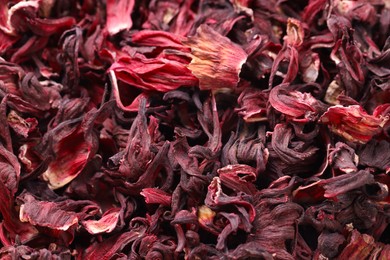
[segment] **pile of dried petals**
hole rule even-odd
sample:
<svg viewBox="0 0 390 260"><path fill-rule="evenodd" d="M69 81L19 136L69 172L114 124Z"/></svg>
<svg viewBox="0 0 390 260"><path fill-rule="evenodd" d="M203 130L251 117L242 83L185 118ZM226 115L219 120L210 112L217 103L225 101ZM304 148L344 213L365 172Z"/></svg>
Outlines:
<svg viewBox="0 0 390 260"><path fill-rule="evenodd" d="M390 4L388 0L200 0L105 0L11 0L0 2L0 252L0 259L321 259L390 259Z"/></svg>

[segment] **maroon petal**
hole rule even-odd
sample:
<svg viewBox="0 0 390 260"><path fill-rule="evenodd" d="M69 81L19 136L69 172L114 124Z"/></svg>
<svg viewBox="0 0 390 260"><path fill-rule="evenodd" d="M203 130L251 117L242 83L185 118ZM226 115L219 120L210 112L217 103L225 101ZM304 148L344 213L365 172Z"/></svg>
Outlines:
<svg viewBox="0 0 390 260"><path fill-rule="evenodd" d="M266 110L267 112L267 106L266 106L269 94L268 92L263 91L253 88L246 88L240 95L237 101L239 108L235 109L243 118L246 122L257 122L266 121L267 119Z"/></svg>
<svg viewBox="0 0 390 260"><path fill-rule="evenodd" d="M174 34L167 32L161 31L147 30L143 30L133 34L131 37L132 38L132 42L136 44L141 46L145 46L156 47L164 49L173 49L182 50L188 53L189 48L185 46L182 42L184 38Z"/></svg>
<svg viewBox="0 0 390 260"><path fill-rule="evenodd" d="M12 110L8 115L8 123L13 130L18 134L26 138L27 138L29 134L35 130L38 124L38 121L34 118L30 118L24 119L18 115L15 111Z"/></svg>
<svg viewBox="0 0 390 260"><path fill-rule="evenodd" d="M306 121L313 120L318 112L319 105L317 100L309 93L304 93L297 91L289 90L285 85L280 85L272 89L269 96L269 101L273 108L274 108L281 113L285 114L293 118L297 121Z"/></svg>
<svg viewBox="0 0 390 260"><path fill-rule="evenodd" d="M237 192L241 191L250 194L254 194L257 190L253 182L255 182L257 177L256 174L256 169L250 166L246 165L229 165L222 168L218 169L218 173L220 178L223 185Z"/></svg>
<svg viewBox="0 0 390 260"><path fill-rule="evenodd" d="M111 237L107 239L100 243L95 243L86 249L83 255L83 259L98 259L96 258L105 259L109 259L113 257L117 253L121 251L122 249L135 240L145 235L145 230L141 229L133 229L133 230L117 235Z"/></svg>
<svg viewBox="0 0 390 260"><path fill-rule="evenodd" d="M390 154L382 151L390 151L390 143L384 140L380 141L372 140L358 150L359 160L359 164L362 165L377 168L382 170L389 174L390 171Z"/></svg>
<svg viewBox="0 0 390 260"><path fill-rule="evenodd" d="M353 149L344 143L338 142L337 144L336 142L336 147L330 152L329 157L329 162L332 166L332 169L335 173L337 175L341 173L350 173L355 172L359 169L357 169L357 164L359 160L359 158L355 153Z"/></svg>
<svg viewBox="0 0 390 260"><path fill-rule="evenodd" d="M345 174L322 181L325 191L324 198L330 198L338 196L340 194L344 194L349 191L354 189L359 188L367 184L370 184L374 182L374 176L367 171L362 170L356 173L351 173Z"/></svg>
<svg viewBox="0 0 390 260"><path fill-rule="evenodd" d="M23 222L28 222L34 225L38 225L43 227L47 227L51 229L66 231L71 227L77 224L79 220L74 212L68 212L60 209L55 203L46 201L39 201L29 194L25 194L22 198L23 203L20 207L19 219Z"/></svg>
<svg viewBox="0 0 390 260"><path fill-rule="evenodd" d="M57 189L67 184L77 177L95 154L97 149L98 136L94 132L94 127L95 121L104 121L105 118L111 110L112 102L111 103L107 103L98 110L93 110L86 114L82 122L75 126L72 126L72 120L69 120L58 126L47 133L45 138L49 140L52 144L55 158L55 160L50 163L47 170L42 175L52 189Z"/></svg>
<svg viewBox="0 0 390 260"><path fill-rule="evenodd" d="M374 238L372 236L365 234L360 234L357 230L353 230L349 239L349 243L348 244L343 250L338 257L340 258L338 259L363 259L369 257L373 252L375 248L376 247Z"/></svg>

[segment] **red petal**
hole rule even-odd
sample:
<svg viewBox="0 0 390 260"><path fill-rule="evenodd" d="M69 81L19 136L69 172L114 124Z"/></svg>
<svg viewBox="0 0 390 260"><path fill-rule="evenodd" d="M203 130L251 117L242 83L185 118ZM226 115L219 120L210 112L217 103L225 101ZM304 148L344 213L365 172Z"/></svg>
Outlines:
<svg viewBox="0 0 390 260"><path fill-rule="evenodd" d="M157 204L166 206L170 206L171 204L171 202L172 196L165 192L157 188L143 188L140 194L145 197L145 202L148 204Z"/></svg>
<svg viewBox="0 0 390 260"><path fill-rule="evenodd" d="M346 107L338 106L334 106L330 107L324 115L320 119L321 122L329 126L331 131L345 138L350 141L354 142L363 143L367 143L373 136L377 134L381 131L382 127L388 120L388 118L378 117L369 115L363 110L361 106L357 105L353 105Z"/></svg>

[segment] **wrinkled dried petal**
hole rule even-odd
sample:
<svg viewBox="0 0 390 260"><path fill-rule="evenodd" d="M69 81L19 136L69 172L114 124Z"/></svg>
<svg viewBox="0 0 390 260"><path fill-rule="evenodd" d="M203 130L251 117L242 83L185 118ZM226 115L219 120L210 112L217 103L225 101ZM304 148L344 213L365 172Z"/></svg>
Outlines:
<svg viewBox="0 0 390 260"><path fill-rule="evenodd" d="M98 137L94 134L93 129L95 121L102 120L99 116L105 118L110 111L111 105L107 103L99 110L91 110L84 118L84 120L74 127L71 126L72 120L67 121L61 124L48 133L46 138L50 139L52 143L55 156L55 160L50 163L47 170L43 173L43 177L52 189L57 189L64 186L77 177L94 155L96 152L97 141ZM61 134L57 133L61 130Z"/></svg>
<svg viewBox="0 0 390 260"><path fill-rule="evenodd" d="M390 5L388 0L314 0L300 1L282 0L179 1L169 0L135 1L118 0L98 1L15 0L0 2L0 227L0 259L252 259L301 260L320 259L389 259L390 175Z"/></svg>
<svg viewBox="0 0 390 260"><path fill-rule="evenodd" d="M347 173L356 172L357 170L357 165L359 161L359 157L357 156L352 148L345 144L340 142L338 142L337 144L336 142L336 147L330 152L329 157L329 161L332 166L332 169L338 172Z"/></svg>
<svg viewBox="0 0 390 260"><path fill-rule="evenodd" d="M26 193L21 199L25 202L20 206L20 212L19 217L22 222L28 222L34 225L38 225L44 227L48 227L54 229L65 231L69 229L72 226L78 223L79 220L74 212L68 212L60 209L55 203L35 200L34 197Z"/></svg>
<svg viewBox="0 0 390 260"><path fill-rule="evenodd" d="M353 105L347 107L337 106L333 106L328 109L326 113L324 113L320 119L323 124L329 125L331 131L343 137L349 141L354 142L363 143L367 143L372 137L380 132L383 125L387 122L388 118L383 118L369 115L358 105Z"/></svg>
<svg viewBox="0 0 390 260"><path fill-rule="evenodd" d="M199 87L203 90L207 90L234 89L237 85L239 81L239 76L242 66L247 59L247 55L241 47L233 43L227 38L221 35L208 26L202 24L197 30L197 34L183 43L191 48L192 59L188 67L194 76L199 79Z"/></svg>
<svg viewBox="0 0 390 260"><path fill-rule="evenodd" d="M318 112L319 105L317 100L309 93L304 93L297 91L290 90L286 89L282 85L276 87L271 90L269 97L269 101L273 108L280 112L285 114L293 118L297 121L303 117L306 120L313 120Z"/></svg>
<svg viewBox="0 0 390 260"><path fill-rule="evenodd" d="M268 93L257 89L251 88L246 88L240 95L237 101L240 107L235 110L241 115L246 122L259 122L267 120L266 112L267 110L266 105L268 97Z"/></svg>
<svg viewBox="0 0 390 260"><path fill-rule="evenodd" d="M250 194L254 194L256 191L256 187L251 183L255 182L257 177L254 168L247 165L229 165L222 168L218 169L218 173L222 184L227 187L237 192L241 191Z"/></svg>
<svg viewBox="0 0 390 260"><path fill-rule="evenodd" d="M375 248L375 243L374 238L366 234L360 234L357 230L353 230L348 244L343 250L340 254L339 257L341 259L346 259L350 258L351 259L355 258L356 259L360 259L367 258Z"/></svg>
<svg viewBox="0 0 390 260"><path fill-rule="evenodd" d="M123 57L121 58L111 66L110 71L114 72L117 79L135 87L145 90L156 90L161 92L165 92L176 89L182 86L196 86L197 80L186 66L187 64L176 60L172 60L162 57L160 57L149 59L140 55L136 55L135 57Z"/></svg>
<svg viewBox="0 0 390 260"><path fill-rule="evenodd" d="M390 143L383 140L378 142L379 141L372 140L360 149L358 153L359 157L359 164L366 166L374 167L383 170L387 173L389 173L390 171L390 153L382 152L385 151L389 151L390 149Z"/></svg>
<svg viewBox="0 0 390 260"><path fill-rule="evenodd" d="M340 194L346 193L346 192L360 187L366 184L374 183L374 179L373 175L366 171L363 170L356 173L350 173L342 175L323 181L324 185L325 192L324 197L328 198L335 197Z"/></svg>

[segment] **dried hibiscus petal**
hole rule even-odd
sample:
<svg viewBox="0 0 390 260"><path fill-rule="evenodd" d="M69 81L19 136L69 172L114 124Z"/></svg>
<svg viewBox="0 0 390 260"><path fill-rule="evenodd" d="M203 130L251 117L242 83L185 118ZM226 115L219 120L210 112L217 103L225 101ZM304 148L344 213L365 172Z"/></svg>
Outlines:
<svg viewBox="0 0 390 260"><path fill-rule="evenodd" d="M107 6L106 10L107 12L107 17L106 28L110 35L114 35L118 33L122 30L129 29L131 28L133 23L131 18L131 14L133 10L135 2L132 0L128 1L124 0L108 0L106 4Z"/></svg>
<svg viewBox="0 0 390 260"><path fill-rule="evenodd" d="M140 54L136 54L134 57L126 56L122 57L111 66L110 70L115 73L116 78L130 85L146 90L154 90L162 92L165 92L176 89L182 86L196 86L197 80L191 73L186 66L186 64L176 60L170 59L160 56L156 58L149 59Z"/></svg>
<svg viewBox="0 0 390 260"><path fill-rule="evenodd" d="M338 142L337 144L336 142L336 147L330 152L329 157L329 161L332 168L336 173L336 175L340 173L347 173L356 172L357 170L357 165L359 161L359 158L355 153L353 149L344 143Z"/></svg>
<svg viewBox="0 0 390 260"><path fill-rule="evenodd" d="M282 85L272 88L269 97L269 101L272 107L278 111L290 117L295 121L310 121L315 119L316 115L319 111L320 105L318 101L309 93L302 93L302 92L289 89Z"/></svg>
<svg viewBox="0 0 390 260"><path fill-rule="evenodd" d="M363 143L367 143L375 135L382 131L380 130L388 120L388 117L383 117L371 115L367 114L360 105L352 105L347 107L337 106L333 106L328 109L326 113L324 113L320 119L321 122L325 124L330 126L330 130L335 133L343 137L349 141L354 142Z"/></svg>
<svg viewBox="0 0 390 260"><path fill-rule="evenodd" d="M390 148L390 144L384 140L380 141L373 140L369 142L364 146L362 146L358 153L359 157L359 164L361 165L373 167L378 168L385 171L386 173L390 173L390 154L382 151L388 151Z"/></svg>
<svg viewBox="0 0 390 260"><path fill-rule="evenodd" d="M81 222L87 231L91 234L108 233L112 232L115 228L117 224L119 219L120 209L118 208L113 208L111 209L106 211L102 216L100 220L85 220Z"/></svg>
<svg viewBox="0 0 390 260"><path fill-rule="evenodd" d="M24 203L20 206L20 212L19 217L22 222L28 222L34 225L37 225L54 229L66 231L72 226L78 223L77 215L73 212L67 212L59 208L55 203L51 202L37 201L32 195L28 194L24 194L24 196L20 198Z"/></svg>
<svg viewBox="0 0 390 260"><path fill-rule="evenodd" d="M343 249L339 256L341 258L362 258L369 257L373 252L376 248L377 246L373 238L373 237L370 236L366 234L360 234L357 230L353 230L350 235L349 242L347 246Z"/></svg>
<svg viewBox="0 0 390 260"><path fill-rule="evenodd" d="M256 181L256 171L254 168L247 165L229 165L222 168L218 169L218 173L220 178L223 185L237 192L243 191L248 194L253 194L256 192L256 188L252 183Z"/></svg>
<svg viewBox="0 0 390 260"><path fill-rule="evenodd" d="M239 81L239 76L241 69L247 58L247 55L242 48L227 38L221 35L210 27L202 24L197 30L197 34L184 42L185 45L190 47L192 60L188 66L189 69L195 77L199 79L199 87L203 90L207 90L234 89L237 85Z"/></svg>
<svg viewBox="0 0 390 260"><path fill-rule="evenodd" d="M171 204L171 196L165 192L156 188L144 188L140 194L145 197L145 202L148 204L157 204L161 205L168 206Z"/></svg>
<svg viewBox="0 0 390 260"><path fill-rule="evenodd" d="M269 85L272 86L274 78L278 73L278 69L282 62L288 59L288 66L286 74L281 76L285 77L284 78L282 83L288 83L292 82L297 75L299 67L298 54L298 48L302 45L304 37L305 37L303 28L303 24L299 21L290 17L287 22L287 34L284 38L284 43L283 47L275 58L273 63L269 80Z"/></svg>
<svg viewBox="0 0 390 260"><path fill-rule="evenodd" d="M79 175L86 165L93 157L97 150L98 137L94 131L94 124L98 121L105 119L109 112L112 103L108 103L99 110L92 110L84 117L82 121L79 119L66 121L56 127L47 133L45 137L52 146L54 151L54 155L55 159L50 163L47 170L42 175L52 189L57 189L67 184ZM72 125L76 123L76 127Z"/></svg>
<svg viewBox="0 0 390 260"><path fill-rule="evenodd" d="M251 88L247 88L242 91L237 101L240 107L235 110L241 115L246 122L255 122L266 121L267 119L266 113L267 109L266 105L268 99L269 93L258 89Z"/></svg>

